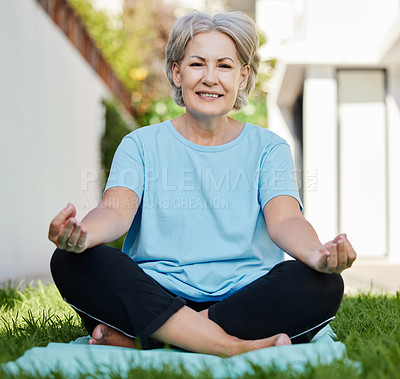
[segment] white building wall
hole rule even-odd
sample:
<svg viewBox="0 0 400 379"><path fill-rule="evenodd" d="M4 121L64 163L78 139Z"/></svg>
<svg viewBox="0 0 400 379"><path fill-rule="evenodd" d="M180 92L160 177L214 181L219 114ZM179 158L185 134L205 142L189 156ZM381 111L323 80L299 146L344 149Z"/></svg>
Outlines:
<svg viewBox="0 0 400 379"><path fill-rule="evenodd" d="M381 188L374 182L376 192L380 192L380 204L374 203L375 209L383 209L380 219L366 208L359 218L360 228L370 234L373 223L377 224L381 241L385 237L386 242L373 249L379 258L385 250L388 261L400 261L400 249L396 238L400 227L398 216L400 209L400 171L398 167L400 160L400 151L398 144L400 137L400 3L396 0L353 0L257 0L257 24L267 34L268 43L262 50L263 59L277 58L279 71L273 79L268 96L269 127L282 135L290 134L290 116L285 115L287 107L300 92L296 81L306 72L304 81L303 116L303 158L305 215L314 225L322 240L331 239L333 234L344 231L343 218L348 219L339 208L341 200L355 189L345 187L346 183L340 181L338 162L346 158L340 155L343 144L349 141L338 140L339 134L344 138L337 128L338 123L337 84L335 72L342 69L374 69L387 71L386 115L385 123L387 134L386 143L380 151L383 171L377 181L383 182ZM310 191L313 170L317 170L316 191ZM372 257L373 253L365 254L360 244L359 257ZM354 157L362 153L362 142L354 150ZM352 212L356 209L352 203ZM338 219L342 213L342 221ZM338 193L339 187L343 193Z"/></svg>
<svg viewBox="0 0 400 379"><path fill-rule="evenodd" d="M387 108L388 146L387 152L388 162L388 221L389 226L388 235L388 248L390 256L390 260L394 262L400 262L400 251L398 238L400 229L400 164L400 150L399 146L400 140L400 63L396 66L392 66L387 69L388 83L386 104Z"/></svg>
<svg viewBox="0 0 400 379"><path fill-rule="evenodd" d="M33 0L2 0L0 4L0 45L1 49L0 70L0 141L2 181L1 190L2 207L1 220L0 281L17 278L45 276L49 274L49 261L55 246L47 240L48 227L52 218L70 201L77 206L79 219L87 212L87 203L93 204L99 195L99 182L91 182L87 189L83 180L86 172L96 175L99 171L99 139L103 128L101 99L108 95L108 91L97 75L39 5Z"/></svg>
<svg viewBox="0 0 400 379"><path fill-rule="evenodd" d="M395 0L270 0L256 0L256 18L259 28L268 36L268 43L262 49L262 55L266 58L273 57L283 59L287 62L295 61L330 64L376 63L382 48L386 45L388 32L398 20L400 9L400 2Z"/></svg>
<svg viewBox="0 0 400 379"><path fill-rule="evenodd" d="M387 253L387 155L387 131L385 93L385 72L379 69L359 70L338 70L338 113L339 139L338 143L340 163L339 172L339 206L340 228L347 233L360 257L383 258Z"/></svg>
<svg viewBox="0 0 400 379"><path fill-rule="evenodd" d="M295 150L294 140L290 130L289 124L293 122L292 117L290 113L290 109L294 104L286 104L282 106L278 104L278 93L277 89L281 84L282 79L281 74L283 75L287 66L278 64L276 68L274 76L268 83L268 94L267 98L268 118L268 128L275 133L284 138L291 148L293 155Z"/></svg>
<svg viewBox="0 0 400 379"><path fill-rule="evenodd" d="M337 180L338 166L337 143L337 87L334 67L309 67L306 71L304 84L303 105L303 169L305 174L304 181L304 190L305 216L315 228L322 242L326 242L334 238L338 232L338 189ZM306 176L315 175L315 182L310 182Z"/></svg>

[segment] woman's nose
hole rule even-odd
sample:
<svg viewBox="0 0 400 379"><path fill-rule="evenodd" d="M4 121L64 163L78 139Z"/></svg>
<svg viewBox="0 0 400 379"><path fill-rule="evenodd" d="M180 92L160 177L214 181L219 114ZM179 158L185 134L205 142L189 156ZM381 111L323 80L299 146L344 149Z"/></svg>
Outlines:
<svg viewBox="0 0 400 379"><path fill-rule="evenodd" d="M215 68L211 67L205 67L204 74L202 79L202 83L208 86L210 86L214 85L218 83L218 78L217 71Z"/></svg>

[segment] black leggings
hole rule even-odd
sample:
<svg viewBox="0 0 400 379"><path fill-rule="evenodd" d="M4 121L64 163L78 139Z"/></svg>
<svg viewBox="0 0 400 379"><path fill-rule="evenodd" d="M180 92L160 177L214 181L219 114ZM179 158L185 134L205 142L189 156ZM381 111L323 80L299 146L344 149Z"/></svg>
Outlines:
<svg viewBox="0 0 400 379"><path fill-rule="evenodd" d="M340 274L322 274L295 260L285 261L278 264L264 276L223 300L214 302L194 302L175 295L165 289L147 274L128 256L117 249L104 245L100 245L78 254L56 249L51 260L51 270L55 283L64 299L79 313L89 334L99 322L110 326L128 336L138 338L143 348L153 348L162 346L149 337L173 314L185 305L197 311L209 308L209 318L222 327L228 334L244 339L257 339L271 336L278 333L287 333L294 344L310 341L316 333L334 317L341 303L344 287Z"/></svg>

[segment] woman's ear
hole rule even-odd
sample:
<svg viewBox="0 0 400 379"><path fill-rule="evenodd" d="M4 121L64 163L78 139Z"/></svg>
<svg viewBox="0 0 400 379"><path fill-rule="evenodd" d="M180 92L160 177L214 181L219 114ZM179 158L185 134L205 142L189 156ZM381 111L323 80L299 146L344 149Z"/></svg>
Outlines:
<svg viewBox="0 0 400 379"><path fill-rule="evenodd" d="M172 73L172 78L175 86L179 88L181 85L180 72L180 68L178 63L177 62L173 62L171 69Z"/></svg>
<svg viewBox="0 0 400 379"><path fill-rule="evenodd" d="M244 88L243 89L247 86L248 79L250 75L250 67L248 64L244 64L246 65L243 65L241 73L241 77L240 88Z"/></svg>

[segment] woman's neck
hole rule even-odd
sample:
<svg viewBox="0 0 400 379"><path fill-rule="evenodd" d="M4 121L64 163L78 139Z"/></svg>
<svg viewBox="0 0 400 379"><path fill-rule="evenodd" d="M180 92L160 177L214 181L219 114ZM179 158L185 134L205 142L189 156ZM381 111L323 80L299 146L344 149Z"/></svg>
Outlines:
<svg viewBox="0 0 400 379"><path fill-rule="evenodd" d="M173 120L172 123L176 130L184 137L190 141L199 145L210 146L215 146L225 144L235 139L241 132L244 126L244 124L227 116L216 118L201 118L193 117L190 113L186 112L185 114Z"/></svg>

